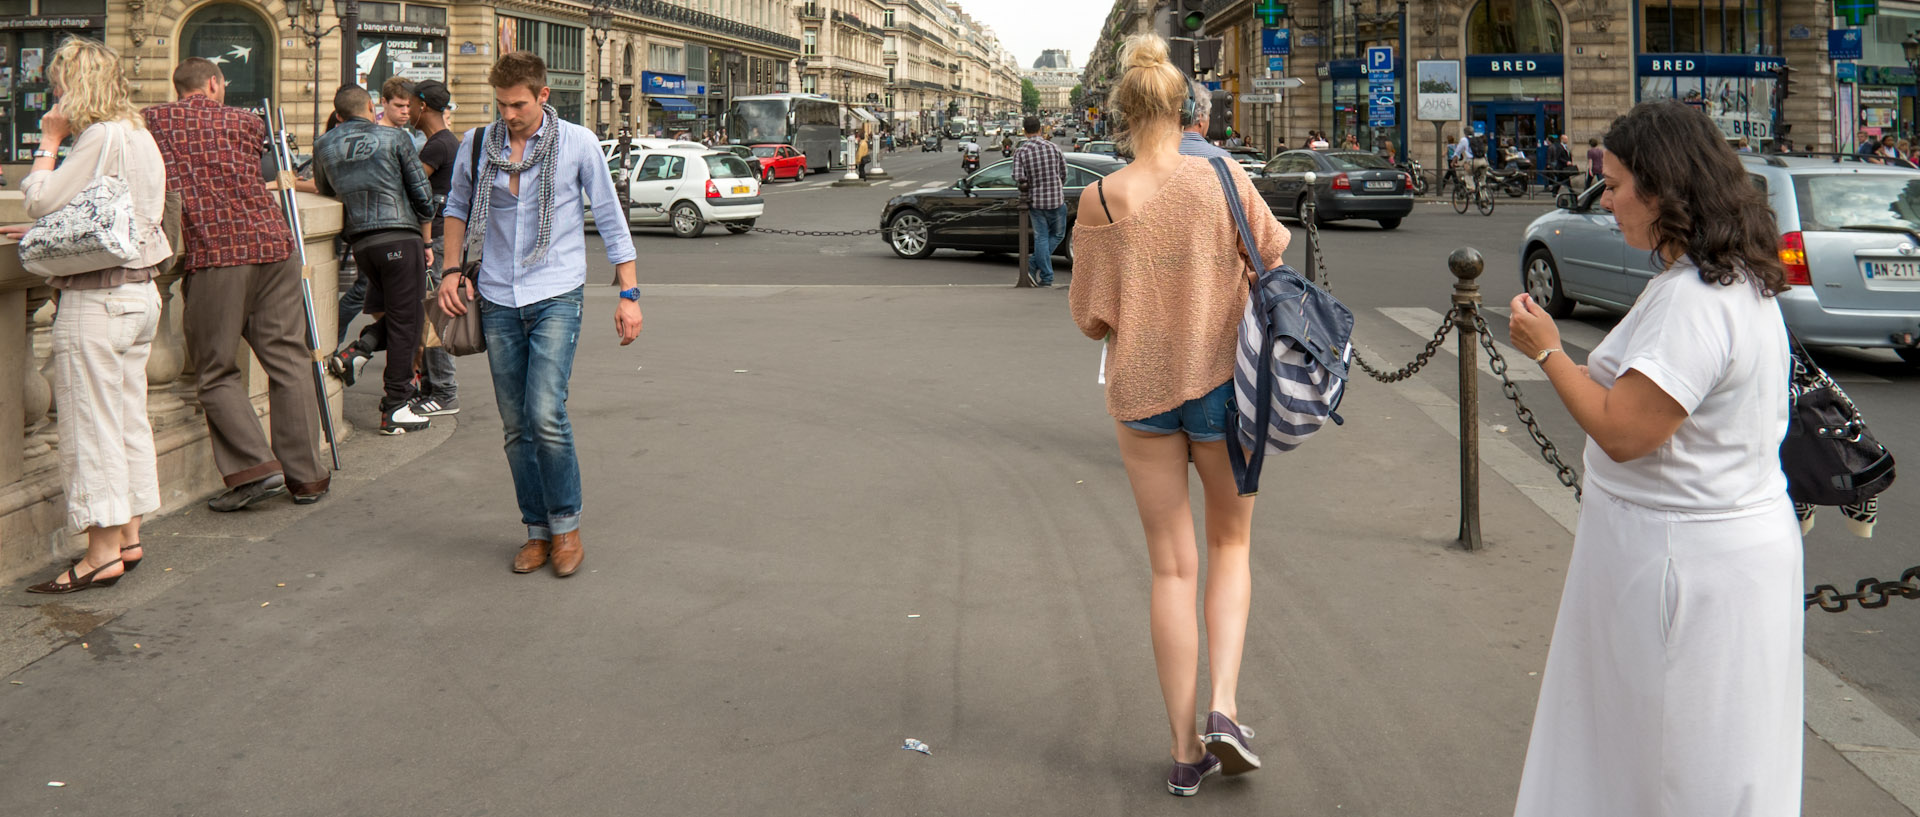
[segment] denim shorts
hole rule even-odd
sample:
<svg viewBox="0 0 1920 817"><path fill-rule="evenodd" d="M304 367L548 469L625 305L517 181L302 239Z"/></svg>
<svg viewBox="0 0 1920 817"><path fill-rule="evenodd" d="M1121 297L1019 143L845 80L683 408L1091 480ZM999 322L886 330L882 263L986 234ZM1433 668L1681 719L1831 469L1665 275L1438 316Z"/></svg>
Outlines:
<svg viewBox="0 0 1920 817"><path fill-rule="evenodd" d="M1227 415L1229 403L1234 399L1233 382L1228 381L1199 398L1189 400L1172 410L1133 421L1122 421L1126 427L1143 432L1164 435L1184 431L1192 442L1218 442L1224 439L1227 428Z"/></svg>

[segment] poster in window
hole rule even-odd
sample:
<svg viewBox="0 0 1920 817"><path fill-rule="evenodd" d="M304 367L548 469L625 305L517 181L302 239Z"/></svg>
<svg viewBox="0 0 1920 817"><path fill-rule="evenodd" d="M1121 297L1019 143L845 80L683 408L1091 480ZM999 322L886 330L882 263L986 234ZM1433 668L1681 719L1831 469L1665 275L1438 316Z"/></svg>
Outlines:
<svg viewBox="0 0 1920 817"><path fill-rule="evenodd" d="M21 50L20 67L20 82L24 84L36 84L44 81L43 62L43 48L25 48Z"/></svg>

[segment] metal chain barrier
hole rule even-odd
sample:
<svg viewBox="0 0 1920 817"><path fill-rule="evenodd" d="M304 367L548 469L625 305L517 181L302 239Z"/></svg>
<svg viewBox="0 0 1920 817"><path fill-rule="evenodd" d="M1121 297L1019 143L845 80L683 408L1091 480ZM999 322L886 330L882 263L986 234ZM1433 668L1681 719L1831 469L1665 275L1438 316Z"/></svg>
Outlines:
<svg viewBox="0 0 1920 817"><path fill-rule="evenodd" d="M1433 358L1455 326L1459 311L1457 307L1447 313L1441 325L1433 337L1411 363L1391 372L1384 372L1369 364L1356 349L1353 353L1353 361L1369 376L1382 383L1393 383L1403 381L1415 375ZM1333 292L1320 239L1317 221L1310 203L1308 213L1301 219L1306 226L1313 278L1328 292Z"/></svg>
<svg viewBox="0 0 1920 817"><path fill-rule="evenodd" d="M1866 578L1859 581L1854 592L1842 594L1835 585L1821 584L1805 596L1805 606L1809 609L1817 605L1824 611L1832 613L1846 612L1851 602L1865 609L1877 609L1885 606L1894 598L1920 599L1920 565L1906 569L1899 581L1881 582L1875 578Z"/></svg>
<svg viewBox="0 0 1920 817"><path fill-rule="evenodd" d="M888 228L884 227L858 230L790 230L761 227L755 224L747 232L806 237L847 237L877 235L887 232ZM923 222L925 227L929 229L962 219L997 211L1016 208L1020 202L1016 199L1010 199L973 210L951 214Z"/></svg>
<svg viewBox="0 0 1920 817"><path fill-rule="evenodd" d="M1483 317L1476 310L1473 316L1481 347L1488 355L1489 368L1501 379L1503 393L1516 406L1516 416L1524 425L1533 441L1541 450L1545 461L1556 469L1556 476L1563 485L1572 489L1577 502L1583 498L1578 474L1560 458L1558 449L1539 426L1533 413L1524 403L1519 387L1508 375L1508 364L1500 352Z"/></svg>

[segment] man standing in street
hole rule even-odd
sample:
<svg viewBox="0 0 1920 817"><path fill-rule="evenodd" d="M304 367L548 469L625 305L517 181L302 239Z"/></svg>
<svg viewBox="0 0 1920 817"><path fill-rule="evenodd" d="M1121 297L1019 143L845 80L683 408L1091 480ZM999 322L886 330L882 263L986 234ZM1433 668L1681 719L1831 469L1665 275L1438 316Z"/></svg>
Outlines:
<svg viewBox="0 0 1920 817"><path fill-rule="evenodd" d="M388 436L426 429L430 421L412 410L414 361L423 333L426 267L422 225L433 216L430 182L410 139L402 130L375 125L370 95L358 86L345 86L335 94L334 105L343 122L314 143L314 182L320 194L338 197L344 206L343 235L368 283L365 310L376 319L357 339L334 356L330 368L350 385L375 351L386 350L380 432Z"/></svg>
<svg viewBox="0 0 1920 817"><path fill-rule="evenodd" d="M428 223L425 233L427 273L427 287L436 292L441 278L440 272L449 264L444 252L442 209L449 190L461 140L446 126L445 115L453 106L448 88L438 80L427 80L414 85L410 108L411 120L427 139L420 153L420 160L429 179L435 215ZM426 418L456 414L459 410L454 358L440 346L426 348L423 355L422 395L414 404L414 412Z"/></svg>
<svg viewBox="0 0 1920 817"><path fill-rule="evenodd" d="M1183 131L1178 148L1179 154L1187 156L1231 158L1231 154L1222 148L1212 144L1206 139L1205 134L1210 125L1209 102L1212 93L1198 82L1188 79L1191 109L1181 111L1180 122Z"/></svg>
<svg viewBox="0 0 1920 817"><path fill-rule="evenodd" d="M584 560L580 529L583 500L578 462L566 401L583 312L587 263L584 218L585 201L591 200L598 224L625 223L598 139L586 128L561 120L549 101L545 62L530 52L517 51L502 56L488 74L500 120L468 134L457 161L445 212L446 246L450 253L478 244L481 263L475 281L457 273L445 275L437 293L441 307L454 316L479 308L489 364L505 438L505 451L528 538L511 562L515 573L531 573L551 559L556 576L571 576ZM626 229L600 234L621 291L614 312L615 330L624 347L642 330L634 247ZM480 151L476 180L474 151Z"/></svg>
<svg viewBox="0 0 1920 817"><path fill-rule="evenodd" d="M381 87L381 110L377 120L378 124L396 128L408 134L417 151L424 146L425 137L413 120L414 83L399 76L394 76L386 80Z"/></svg>
<svg viewBox="0 0 1920 817"><path fill-rule="evenodd" d="M1061 151L1052 143L1040 137L1040 122L1037 116L1026 116L1023 122L1026 138L1013 155L1015 180L1026 187L1031 207L1030 216L1035 235L1027 273L1040 288L1053 286L1052 253L1065 234L1067 211L1064 195L1065 162Z"/></svg>
<svg viewBox="0 0 1920 817"><path fill-rule="evenodd" d="M205 412L215 464L229 490L209 502L212 511L236 512L264 498L290 491L296 504L316 503L329 489L330 475L321 461L318 441L319 407L311 375L300 267L285 217L260 179L260 166L267 138L264 122L255 114L223 105L226 86L220 67L205 58L184 59L171 76L179 101L150 107L142 113L164 159L169 190L181 195L184 246L183 327L195 372L198 398ZM243 339L266 373L272 424L271 442L263 431L242 373L238 350Z"/></svg>

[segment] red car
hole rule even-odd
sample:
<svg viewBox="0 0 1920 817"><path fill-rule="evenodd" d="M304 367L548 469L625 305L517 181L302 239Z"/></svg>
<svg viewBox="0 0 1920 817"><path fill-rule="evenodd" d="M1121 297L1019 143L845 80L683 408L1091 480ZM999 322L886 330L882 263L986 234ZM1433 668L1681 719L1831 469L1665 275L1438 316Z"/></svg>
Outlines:
<svg viewBox="0 0 1920 817"><path fill-rule="evenodd" d="M762 182L769 182L782 178L801 179L807 174L808 165L806 156L787 145L779 144L760 144L751 146L752 154L761 160L762 168Z"/></svg>

